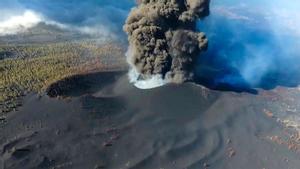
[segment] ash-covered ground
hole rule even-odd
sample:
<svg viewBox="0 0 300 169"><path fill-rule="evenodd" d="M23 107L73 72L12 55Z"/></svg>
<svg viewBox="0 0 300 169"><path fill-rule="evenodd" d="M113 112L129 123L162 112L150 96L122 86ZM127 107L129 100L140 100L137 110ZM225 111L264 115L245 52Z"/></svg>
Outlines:
<svg viewBox="0 0 300 169"><path fill-rule="evenodd" d="M123 73L106 72L93 75L97 80L89 86L80 85L65 93L63 99L51 98L47 96L39 97L33 94L27 97L23 107L17 112L11 113L7 118L2 120L0 135L0 149L1 157L0 166L6 169L23 168L21 169L41 168L100 169L104 168L113 169L119 168L130 169L195 169L236 169L240 168L247 169L296 169L300 166L299 121L299 103L300 93L299 89L278 87L272 90L259 90L258 94L214 91L191 83L180 85L169 85L154 89L146 90L140 90L128 83L127 76Z"/></svg>

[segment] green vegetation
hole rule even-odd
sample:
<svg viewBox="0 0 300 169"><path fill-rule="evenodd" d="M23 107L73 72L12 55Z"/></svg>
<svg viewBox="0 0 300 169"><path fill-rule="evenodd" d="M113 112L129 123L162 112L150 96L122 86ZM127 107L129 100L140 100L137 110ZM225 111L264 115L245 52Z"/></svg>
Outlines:
<svg viewBox="0 0 300 169"><path fill-rule="evenodd" d="M123 53L124 53L123 49L119 46L115 44L109 44L101 45L91 42L80 42L75 43L66 43L44 44L9 46L11 45L4 46L0 46L0 54L5 55L0 57L5 59L0 60L0 113L6 113L15 109L21 105L20 98L30 92L42 93L51 84L66 77L77 74L124 68L125 64Z"/></svg>

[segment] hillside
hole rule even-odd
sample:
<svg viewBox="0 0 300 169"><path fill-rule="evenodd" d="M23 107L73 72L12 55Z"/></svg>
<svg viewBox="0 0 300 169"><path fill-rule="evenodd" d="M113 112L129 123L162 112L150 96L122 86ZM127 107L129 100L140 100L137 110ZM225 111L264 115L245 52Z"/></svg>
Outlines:
<svg viewBox="0 0 300 169"><path fill-rule="evenodd" d="M22 103L22 97L31 92L43 93L48 86L57 81L76 74L87 74L93 72L113 70L119 70L126 69L126 64L124 55L124 50L121 45L115 43L99 44L93 41L89 41L51 43L37 44L3 45L0 45L0 113L6 113L17 109Z"/></svg>

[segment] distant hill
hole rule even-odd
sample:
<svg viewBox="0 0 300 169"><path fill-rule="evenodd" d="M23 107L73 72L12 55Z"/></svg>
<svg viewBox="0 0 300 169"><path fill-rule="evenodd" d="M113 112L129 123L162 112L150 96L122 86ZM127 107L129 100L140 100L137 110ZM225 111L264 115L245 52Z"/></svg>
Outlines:
<svg viewBox="0 0 300 169"><path fill-rule="evenodd" d="M12 35L0 36L0 44L18 44L39 43L60 42L68 41L73 40L71 41L78 40L95 38L88 34L85 34L79 31L60 28L59 26L52 24L47 24L42 22L37 25L36 26L29 29L25 32Z"/></svg>

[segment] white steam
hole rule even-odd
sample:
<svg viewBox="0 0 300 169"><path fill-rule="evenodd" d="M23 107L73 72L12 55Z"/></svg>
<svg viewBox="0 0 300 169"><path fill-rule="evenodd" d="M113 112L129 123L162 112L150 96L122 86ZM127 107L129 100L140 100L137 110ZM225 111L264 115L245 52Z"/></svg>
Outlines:
<svg viewBox="0 0 300 169"><path fill-rule="evenodd" d="M150 89L160 87L168 83L168 82L161 77L161 75L155 75L151 77L148 79L140 79L140 75L133 67L129 72L128 74L130 82L131 83L135 84L133 85L140 89Z"/></svg>
<svg viewBox="0 0 300 169"><path fill-rule="evenodd" d="M35 26L43 20L43 17L35 12L30 10L26 10L23 14L9 17L4 19L5 20L0 20L0 36L16 34L18 33L25 32L26 30Z"/></svg>
<svg viewBox="0 0 300 169"><path fill-rule="evenodd" d="M96 25L88 26L84 25L82 26L78 26L67 24L62 23L52 20L49 19L41 14L38 13L32 10L26 9L28 10L20 10L23 12L17 12L17 10L8 11L2 10L3 14L4 15L0 17L0 36L15 35L21 33L26 33L29 29L34 27L38 25L40 23L44 23L48 25L52 25L64 30L73 31L97 37L101 37L104 39L114 39L117 37L104 22Z"/></svg>
<svg viewBox="0 0 300 169"><path fill-rule="evenodd" d="M147 79L143 79L141 78L141 74L139 73L138 72L133 65L130 64L133 62L129 62L129 59L133 57L131 57L132 53L132 49L133 48L129 47L126 53L127 61L130 66L130 69L128 73L128 76L130 83L133 83L135 87L139 88L140 89L150 89L160 87L168 83L171 83L166 80L160 75L154 75L150 77Z"/></svg>

